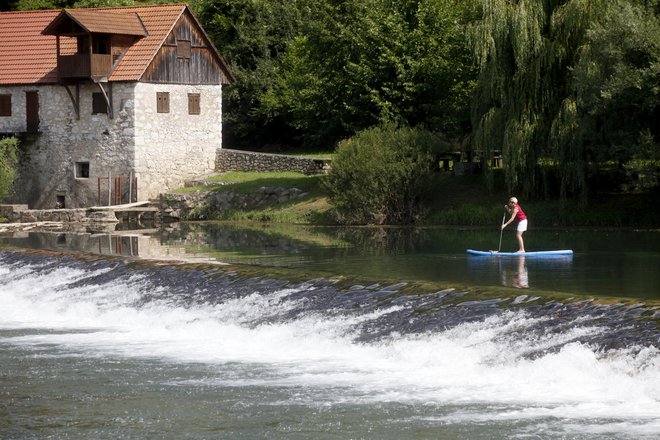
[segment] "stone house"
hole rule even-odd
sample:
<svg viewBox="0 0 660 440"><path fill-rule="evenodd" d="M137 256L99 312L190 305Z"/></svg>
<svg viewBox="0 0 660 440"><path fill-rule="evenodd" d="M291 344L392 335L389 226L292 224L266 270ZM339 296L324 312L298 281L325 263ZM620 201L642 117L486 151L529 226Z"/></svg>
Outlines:
<svg viewBox="0 0 660 440"><path fill-rule="evenodd" d="M216 150L221 147L222 112L221 87L234 81L229 68L187 5L159 5L134 7L0 12L0 134L20 136L26 155L22 162L13 202L26 203L32 208L73 208L148 200L169 189L182 185L185 180L214 170Z"/></svg>

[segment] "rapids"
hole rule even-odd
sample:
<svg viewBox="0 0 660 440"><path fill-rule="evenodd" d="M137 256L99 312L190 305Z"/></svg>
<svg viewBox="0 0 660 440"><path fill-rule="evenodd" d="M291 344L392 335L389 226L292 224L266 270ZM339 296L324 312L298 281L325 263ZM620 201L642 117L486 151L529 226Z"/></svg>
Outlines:
<svg viewBox="0 0 660 440"><path fill-rule="evenodd" d="M153 264L110 258L88 258L48 253L5 251L0 254L0 391L0 438L86 437L91 438L129 438L137 436L136 425L156 437L166 431L177 438L175 423L186 437L353 438L656 438L660 433L660 332L657 308L629 302L566 299L528 295L483 294L476 291L444 288L430 291L404 283L347 286L333 279L290 281L264 275L247 274L232 266ZM167 413L126 398L123 419L114 399L94 398L124 387L141 390L161 406L178 408ZM202 412L195 415L176 405L191 397L190 406L197 409L202 389L205 404L228 417ZM84 394L95 415L74 415ZM94 389L82 391L85 381L96 384ZM142 411L141 423L130 415ZM89 416L88 424L71 422ZM35 404L49 410L34 413ZM45 377L56 370L61 376Z"/></svg>

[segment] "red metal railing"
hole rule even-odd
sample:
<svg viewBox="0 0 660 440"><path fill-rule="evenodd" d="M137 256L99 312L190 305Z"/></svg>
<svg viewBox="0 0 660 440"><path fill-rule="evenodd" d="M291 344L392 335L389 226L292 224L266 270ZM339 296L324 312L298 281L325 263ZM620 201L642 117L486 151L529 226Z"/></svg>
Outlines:
<svg viewBox="0 0 660 440"><path fill-rule="evenodd" d="M122 236L113 236L109 235L105 236L98 236L98 253L102 255L120 255L139 256L139 241L138 237Z"/></svg>
<svg viewBox="0 0 660 440"><path fill-rule="evenodd" d="M136 202L138 198L137 177L131 176L109 176L98 177L98 206L105 206L118 205Z"/></svg>

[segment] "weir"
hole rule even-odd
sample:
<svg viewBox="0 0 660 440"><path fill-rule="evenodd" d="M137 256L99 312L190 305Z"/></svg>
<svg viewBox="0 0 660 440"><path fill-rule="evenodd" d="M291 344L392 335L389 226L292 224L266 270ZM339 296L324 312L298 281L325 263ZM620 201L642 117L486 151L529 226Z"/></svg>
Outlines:
<svg viewBox="0 0 660 440"><path fill-rule="evenodd" d="M168 432L177 437L206 438L211 430L235 437L290 438L292 431L316 438L332 438L318 431L320 426L338 425L362 438L401 439L414 430L432 433L434 438L451 438L458 430L464 438L606 438L583 433L607 431L607 438L653 439L660 424L660 366L658 308L641 302L545 295L535 291L468 287L430 287L428 283L350 280L343 277L293 277L296 271L241 265L187 264L61 252L4 250L0 257L0 366L6 386L3 391L11 402L6 417L31 420L29 427L8 427L9 438L25 438L36 431L43 437L102 438L144 435L146 422L151 432Z"/></svg>

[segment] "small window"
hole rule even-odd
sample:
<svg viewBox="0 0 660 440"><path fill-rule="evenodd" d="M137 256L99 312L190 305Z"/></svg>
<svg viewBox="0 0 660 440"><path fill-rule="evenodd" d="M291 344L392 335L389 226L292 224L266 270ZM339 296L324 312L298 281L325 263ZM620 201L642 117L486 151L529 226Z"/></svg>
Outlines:
<svg viewBox="0 0 660 440"><path fill-rule="evenodd" d="M157 92L157 112L160 113L169 113L170 109L169 102L169 92Z"/></svg>
<svg viewBox="0 0 660 440"><path fill-rule="evenodd" d="M186 59L190 59L191 57L191 41L187 40L177 40L177 58Z"/></svg>
<svg viewBox="0 0 660 440"><path fill-rule="evenodd" d="M108 110L106 100L103 93L97 92L92 94L92 114L107 114Z"/></svg>
<svg viewBox="0 0 660 440"><path fill-rule="evenodd" d="M188 96L188 113L191 115L198 115L201 113L200 110L200 94L196 93L189 93Z"/></svg>
<svg viewBox="0 0 660 440"><path fill-rule="evenodd" d="M0 97L0 116L6 117L12 115L11 96L13 95L9 94L1 94Z"/></svg>
<svg viewBox="0 0 660 440"><path fill-rule="evenodd" d="M110 54L110 36L106 35L94 34L92 38L93 38L93 54Z"/></svg>
<svg viewBox="0 0 660 440"><path fill-rule="evenodd" d="M75 177L79 179L88 179L90 176L90 166L89 162L76 162L75 165Z"/></svg>
<svg viewBox="0 0 660 440"><path fill-rule="evenodd" d="M57 195L56 196L56 203L55 205L56 209L65 209L66 207L65 199L66 201L65 195L59 194Z"/></svg>

